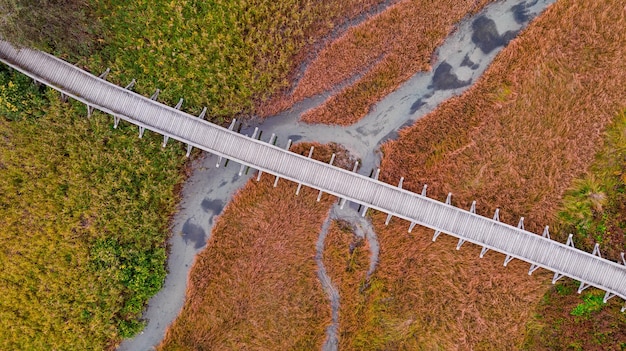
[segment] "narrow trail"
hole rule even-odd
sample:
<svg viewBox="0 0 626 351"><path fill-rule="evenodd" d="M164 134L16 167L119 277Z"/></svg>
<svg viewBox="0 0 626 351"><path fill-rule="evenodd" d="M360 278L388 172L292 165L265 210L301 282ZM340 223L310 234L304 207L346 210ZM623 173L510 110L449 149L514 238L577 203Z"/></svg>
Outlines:
<svg viewBox="0 0 626 351"><path fill-rule="evenodd" d="M436 50L437 61L432 63L433 71L418 73L377 104L367 116L353 125L346 127L304 124L298 121L302 113L322 103L325 99L324 94L300 102L290 110L265 120L261 123L249 122L240 132L250 135L256 126L263 130L262 140L267 140L272 132L278 136L278 146L285 146L288 137L295 142L312 141L323 143L335 142L343 145L355 156L361 159L362 169L368 172L380 164L379 146L386 141L397 138L399 129L412 124L444 101L465 91L479 78L501 49L512 39L534 18L556 0L504 0L492 3L479 13L459 23L456 31ZM167 328L178 315L184 303L188 274L196 255L204 248L213 228L214 217L219 215L234 193L243 186L253 174L238 176L239 165L232 162L225 168L224 162L216 169L217 157L205 153L192 163L193 172L182 188L180 210L174 217L172 224L172 235L169 240L168 273L162 290L150 300L143 317L148 321L144 331L132 339L124 340L117 350L150 350L161 342ZM377 265L378 243L375 233L367 220L360 218L349 220L369 241L372 252L368 276L373 273ZM333 323L327 330L327 347L337 344L338 318L333 311ZM335 288L327 290L331 292L331 308L339 310L339 294ZM332 287L332 283L318 263L318 276ZM357 211L338 210L338 218L351 217L349 213ZM322 229L317 245L318 255L320 242L322 246L326 235ZM396 1L385 1L386 6L391 6Z"/></svg>
<svg viewBox="0 0 626 351"><path fill-rule="evenodd" d="M326 338L322 348L323 351L336 351L338 348L338 342L339 338L338 334L339 326L339 317L340 297L339 292L335 286L334 286L330 277L327 273L323 260L323 254L325 246L325 240L327 236L330 225L334 219L334 206L322 226L322 227L316 243L316 251L315 260L318 268L317 275L324 290L328 296L331 308L331 323L326 329Z"/></svg>

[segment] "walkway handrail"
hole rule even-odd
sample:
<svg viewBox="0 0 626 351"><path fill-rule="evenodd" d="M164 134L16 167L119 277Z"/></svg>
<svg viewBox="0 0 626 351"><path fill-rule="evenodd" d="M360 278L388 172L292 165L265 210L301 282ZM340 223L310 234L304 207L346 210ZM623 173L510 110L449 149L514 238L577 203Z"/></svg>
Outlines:
<svg viewBox="0 0 626 351"><path fill-rule="evenodd" d="M555 272L555 280L563 275L581 282L581 290L588 286L593 286L606 291L605 300L616 295L626 300L626 266L518 228L355 173L293 153L268 143L244 136L155 101L101 79L51 55L31 49L18 50L8 43L0 40L0 61L41 82L87 105L137 125L220 156L235 160L240 163L366 206L455 237L460 239L459 245L466 241L507 255L507 260L515 258L531 263L531 272L539 266Z"/></svg>

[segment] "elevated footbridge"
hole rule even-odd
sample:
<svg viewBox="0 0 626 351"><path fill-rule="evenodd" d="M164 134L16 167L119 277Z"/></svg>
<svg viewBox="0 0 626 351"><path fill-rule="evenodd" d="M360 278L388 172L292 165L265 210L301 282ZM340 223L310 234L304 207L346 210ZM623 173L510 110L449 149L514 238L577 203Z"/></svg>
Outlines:
<svg viewBox="0 0 626 351"><path fill-rule="evenodd" d="M546 229L543 236L524 230L522 223L517 227L500 222L496 214L493 219L477 215L473 205L470 211L452 206L448 201L444 203L359 174L308 158L254 138L245 136L163 104L122 87L117 86L46 53L26 48L18 50L8 43L0 40L0 61L12 67L37 81L47 85L87 105L88 113L96 109L114 116L116 125L122 119L140 127L140 136L146 128L167 138L178 140L188 145L188 149L195 147L267 173L301 184L409 221L412 227L417 224L436 230L433 241L441 232L460 239L457 248L467 241L483 247L482 255L490 249L506 255L505 265L512 259L524 260L530 264L529 274L540 267L554 272L554 282L562 277L568 277L581 282L579 292L590 286L606 291L604 301L616 295L626 300L626 262L622 253L622 264L601 258L597 244L593 254L575 248L570 240L565 244L550 239Z"/></svg>

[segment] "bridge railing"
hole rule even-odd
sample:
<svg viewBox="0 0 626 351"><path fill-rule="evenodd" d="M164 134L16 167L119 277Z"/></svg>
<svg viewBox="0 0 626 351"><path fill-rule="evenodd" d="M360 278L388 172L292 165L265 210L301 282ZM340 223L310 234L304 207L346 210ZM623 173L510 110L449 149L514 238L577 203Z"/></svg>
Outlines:
<svg viewBox="0 0 626 351"><path fill-rule="evenodd" d="M51 87L87 105L88 114L97 109L114 116L115 125L122 119L139 126L141 137L145 128L187 144L189 153L191 147L195 147L259 170L310 187L411 222L411 228L417 224L436 230L433 240L442 232L460 239L457 248L467 241L483 247L482 256L488 249L506 254L505 266L513 257L530 263L529 275L539 267L555 272L553 282L566 275L581 282L579 292L592 285L606 291L605 301L614 296L626 299L626 266L601 258L597 249L592 254L575 248L569 243L563 244L524 230L523 225L516 227L476 214L475 207L469 211L453 207L448 201L444 203L379 181L374 179L293 153L272 144L251 138L184 113L175 107L167 106L99 78L55 57L38 51L27 49L17 50L7 43L0 41L0 60L34 79Z"/></svg>

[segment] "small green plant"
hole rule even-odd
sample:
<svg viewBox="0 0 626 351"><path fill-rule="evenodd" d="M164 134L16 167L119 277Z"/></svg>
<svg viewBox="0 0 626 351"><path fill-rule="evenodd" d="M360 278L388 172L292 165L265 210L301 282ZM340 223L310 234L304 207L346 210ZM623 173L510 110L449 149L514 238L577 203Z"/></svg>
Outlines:
<svg viewBox="0 0 626 351"><path fill-rule="evenodd" d="M603 300L603 296L590 293L588 293L583 296L583 303L579 304L572 310L570 314L578 317L589 318L592 313L600 311L604 305Z"/></svg>

